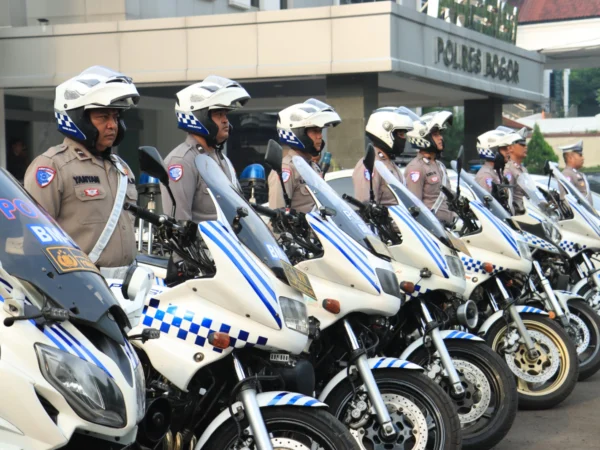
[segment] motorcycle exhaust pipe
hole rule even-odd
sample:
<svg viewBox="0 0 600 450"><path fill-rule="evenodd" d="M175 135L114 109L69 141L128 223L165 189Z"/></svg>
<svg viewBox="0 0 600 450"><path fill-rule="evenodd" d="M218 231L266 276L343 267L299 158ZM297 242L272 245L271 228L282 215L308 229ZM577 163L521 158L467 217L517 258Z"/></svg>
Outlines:
<svg viewBox="0 0 600 450"><path fill-rule="evenodd" d="M460 305L457 309L457 319L460 324L470 329L476 328L478 321L478 309L476 303L472 300L467 300L466 302Z"/></svg>
<svg viewBox="0 0 600 450"><path fill-rule="evenodd" d="M137 442L149 448L153 448L168 434L171 423L171 407L167 399L163 398L158 398L150 402L147 407L145 415L138 427Z"/></svg>

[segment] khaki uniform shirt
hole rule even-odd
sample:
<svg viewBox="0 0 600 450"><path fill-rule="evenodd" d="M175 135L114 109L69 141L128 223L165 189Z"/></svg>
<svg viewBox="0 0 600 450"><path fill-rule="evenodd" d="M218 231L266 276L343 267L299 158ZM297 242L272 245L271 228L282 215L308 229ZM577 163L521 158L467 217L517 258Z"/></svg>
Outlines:
<svg viewBox="0 0 600 450"><path fill-rule="evenodd" d="M175 220L191 220L197 223L204 221L216 220L217 216L215 205L209 194L207 185L201 177L195 165L195 157L203 152L213 159L235 186L239 188L239 184L236 178L235 170L226 156L219 151L205 151L190 134L184 142L171 151L165 160L170 179L169 184L176 202ZM172 202L165 187L161 185L161 193L163 212L170 215L172 210Z"/></svg>
<svg viewBox="0 0 600 450"><path fill-rule="evenodd" d="M405 169L406 186L412 193L424 203L427 208L432 208L440 195L442 195L443 201L435 214L438 219L448 225L452 224L455 220L456 214L449 210L446 196L441 191L442 182L446 174L446 188L451 189L450 181L447 176L446 169L443 163L422 156L418 154L407 166Z"/></svg>
<svg viewBox="0 0 600 450"><path fill-rule="evenodd" d="M321 172L317 165L311 161L311 159L303 154L292 149L287 149L286 153L282 161L282 176L286 192L291 201L291 208L299 212L307 213L311 211L315 205L313 198L308 188L295 167L292 161L292 157L297 156L304 158L307 162L319 175ZM268 178L269 194L269 207L272 209L278 209L286 207L279 177L275 171L271 171Z"/></svg>
<svg viewBox="0 0 600 450"><path fill-rule="evenodd" d="M494 168L484 163L484 165L480 168L475 177L475 181L488 192L491 193L493 183L500 184L500 179L497 173Z"/></svg>
<svg viewBox="0 0 600 450"><path fill-rule="evenodd" d="M110 160L94 156L82 145L73 140L66 138L62 144L51 148L34 160L27 170L24 180L24 187L32 196L58 223L73 239L84 252L89 254L102 233L109 218L117 195L120 173ZM134 217L128 212L123 210L112 236L96 263L100 267L119 267L131 264L136 256L136 243L134 229ZM121 160L127 172L128 182L125 202L137 203L137 193L134 176L128 166Z"/></svg>
<svg viewBox="0 0 600 450"><path fill-rule="evenodd" d="M363 162L363 157L356 164L353 174L354 197L360 201L365 202L370 200L370 175ZM386 206L390 206L398 204L396 198L392 193L378 171L374 169L373 178L373 189L376 203ZM404 178L399 169L393 161L389 159L385 153L378 151L376 155L376 159L383 162L393 175L403 184L405 184Z"/></svg>
<svg viewBox="0 0 600 450"><path fill-rule="evenodd" d="M511 159L506 163L504 171L504 175L508 180L510 185L514 186L513 193L513 203L520 211L524 211L524 206L523 199L525 195L525 191L517 184L518 177L524 173L528 173L524 166L513 161Z"/></svg>
<svg viewBox="0 0 600 450"><path fill-rule="evenodd" d="M581 193L586 199L590 205L593 205L593 201L592 197L587 180L584 174L571 167L566 167L562 173Z"/></svg>

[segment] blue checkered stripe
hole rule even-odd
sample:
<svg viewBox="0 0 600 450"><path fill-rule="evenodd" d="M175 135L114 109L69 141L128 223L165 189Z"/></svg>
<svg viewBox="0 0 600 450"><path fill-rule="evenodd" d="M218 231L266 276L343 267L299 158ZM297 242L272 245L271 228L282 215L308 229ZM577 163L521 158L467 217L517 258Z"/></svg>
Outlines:
<svg viewBox="0 0 600 450"><path fill-rule="evenodd" d="M417 284L414 288L414 292L410 294L413 297L418 297L421 295L423 295L431 291L431 290L422 286Z"/></svg>
<svg viewBox="0 0 600 450"><path fill-rule="evenodd" d="M61 113L55 111L55 116L57 123L59 131L66 133L70 135L79 140L85 140L86 137L70 118L67 114Z"/></svg>
<svg viewBox="0 0 600 450"><path fill-rule="evenodd" d="M268 339L222 322L217 321L207 317L198 316L194 311L187 310L171 304L161 306L160 300L152 298L143 310L143 325L148 327L157 328L163 333L194 344L201 347L210 347L215 352L220 353L224 350L211 346L208 341L209 334L216 332L228 333L230 337L230 347L241 348L267 345Z"/></svg>
<svg viewBox="0 0 600 450"><path fill-rule="evenodd" d="M545 250L551 251L555 251L555 247L547 241L536 236L530 233L523 231L523 235L524 239L527 244L537 246Z"/></svg>
<svg viewBox="0 0 600 450"><path fill-rule="evenodd" d="M278 134L280 142L286 143L292 145L298 146L299 147L304 148L304 145L302 143L292 131L288 130L279 129Z"/></svg>
<svg viewBox="0 0 600 450"><path fill-rule="evenodd" d="M190 131L199 133L203 135L208 135L209 133L208 131L198 119L192 114L177 112L176 114L179 128Z"/></svg>
<svg viewBox="0 0 600 450"><path fill-rule="evenodd" d="M478 152L481 159L492 160L496 159L495 158L495 155L493 151L489 149L479 148L478 147Z"/></svg>
<svg viewBox="0 0 600 450"><path fill-rule="evenodd" d="M482 267L483 261L481 261L471 258L465 256L461 256L461 260L464 266L466 271L472 273L478 273L487 274ZM493 272L489 275L493 275L505 269L500 266L493 265Z"/></svg>
<svg viewBox="0 0 600 450"><path fill-rule="evenodd" d="M579 245L579 252L587 247L586 245L582 245L575 242L571 241L564 240L559 243L560 248L567 252L568 253L577 253L577 249L576 251L575 246L577 244Z"/></svg>

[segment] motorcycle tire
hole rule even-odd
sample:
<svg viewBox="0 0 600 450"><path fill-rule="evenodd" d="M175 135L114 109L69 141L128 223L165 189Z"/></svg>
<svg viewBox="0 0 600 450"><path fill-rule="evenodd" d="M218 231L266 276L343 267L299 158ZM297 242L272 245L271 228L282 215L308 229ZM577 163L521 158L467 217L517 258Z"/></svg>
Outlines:
<svg viewBox="0 0 600 450"><path fill-rule="evenodd" d="M563 328L547 317L536 314L520 314L521 318L525 326L536 341L536 347L540 353L540 357L535 360L527 360L527 350L521 342L513 353L506 353L503 348L503 338L507 330L506 322L500 320L493 324L487 332L485 337L491 348L503 357L516 378L520 409L535 410L541 410L554 407L566 399L572 392L577 382L579 370L579 365L575 346ZM554 353L554 360L548 357L548 353ZM534 386L542 382L542 386ZM546 381L545 376L550 376Z"/></svg>
<svg viewBox="0 0 600 450"><path fill-rule="evenodd" d="M283 406L275 407L261 408L261 414L271 437L271 441L274 448L318 448L324 450L359 450L357 443L348 430L325 409L303 407ZM203 447L212 450L233 450L238 440L238 429L234 420L230 418L227 422L218 428ZM242 432L248 427L247 419L242 419L240 425ZM256 449L255 445L251 445L250 449ZM243 433L243 438L248 438Z"/></svg>
<svg viewBox="0 0 600 450"><path fill-rule="evenodd" d="M518 395L513 374L501 357L497 354L484 342L479 342L450 339L443 341L461 377L465 395L459 398L455 395L447 377L436 380L453 401L461 422L463 445L464 450L484 450L491 449L507 435L516 417L518 406ZM410 361L428 368L431 350L421 347L410 356Z"/></svg>
<svg viewBox="0 0 600 450"><path fill-rule="evenodd" d="M354 401L355 391L349 380L345 380L335 387L325 400L334 416L347 426L352 426L355 437L361 440L364 448L414 449L421 448L431 450L457 450L461 448L462 438L458 416L452 402L439 386L419 371L413 370L381 369L372 372L394 424L401 431L393 442L384 442L378 433L379 425L374 415L366 419L363 427L358 428L352 423L351 408L357 408ZM364 411L368 412L370 408L363 403ZM356 388L361 383L355 382Z"/></svg>
<svg viewBox="0 0 600 450"><path fill-rule="evenodd" d="M600 370L600 317L592 307L582 300L572 300L567 303L572 316L576 316L577 319L572 318L571 322L574 328L567 333L573 338L577 340L574 341L578 354L579 364L579 375L578 380L581 381L590 377ZM581 350L577 347L581 340L589 340L587 347ZM585 325L586 330L579 326L581 323Z"/></svg>

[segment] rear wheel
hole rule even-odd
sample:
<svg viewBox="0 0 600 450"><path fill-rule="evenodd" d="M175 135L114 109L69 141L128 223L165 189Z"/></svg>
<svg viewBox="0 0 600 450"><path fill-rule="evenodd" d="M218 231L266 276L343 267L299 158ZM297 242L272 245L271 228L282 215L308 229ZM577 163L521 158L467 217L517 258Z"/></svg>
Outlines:
<svg viewBox="0 0 600 450"><path fill-rule="evenodd" d="M600 370L600 317L592 307L582 300L572 300L568 302L570 314L570 326L566 331L576 347L579 363L579 381L585 380Z"/></svg>

